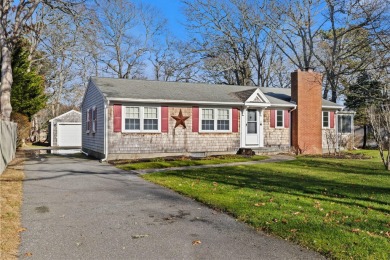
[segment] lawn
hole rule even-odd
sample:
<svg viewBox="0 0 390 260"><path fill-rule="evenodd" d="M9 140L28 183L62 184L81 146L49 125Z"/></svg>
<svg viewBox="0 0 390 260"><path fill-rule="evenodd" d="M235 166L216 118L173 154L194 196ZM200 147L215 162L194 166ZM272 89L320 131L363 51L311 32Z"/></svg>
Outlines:
<svg viewBox="0 0 390 260"><path fill-rule="evenodd" d="M18 248L20 241L20 233L24 230L21 226L20 217L20 213L22 201L22 183L24 178L23 167L24 158L16 158L8 166L8 167L0 176L0 259L17 259L18 255Z"/></svg>
<svg viewBox="0 0 390 260"><path fill-rule="evenodd" d="M119 168L125 170L135 170L148 169L165 168L178 167L189 166L204 165L217 164L238 162L255 161L267 159L269 157L256 155L249 157L238 155L226 155L224 156L213 157L209 157L198 159L193 159L186 157L180 158L182 159L168 160L163 158L159 158L151 159L151 161L145 162L132 162L116 166Z"/></svg>
<svg viewBox="0 0 390 260"><path fill-rule="evenodd" d="M243 166L163 172L143 175L143 178L170 188L220 210L228 212L239 220L248 223L257 229L276 235L317 251L330 258L343 259L390 259L390 172L386 171L380 161L377 151L366 151L365 153L372 155L374 159L360 160L332 159L300 157L293 161Z"/></svg>

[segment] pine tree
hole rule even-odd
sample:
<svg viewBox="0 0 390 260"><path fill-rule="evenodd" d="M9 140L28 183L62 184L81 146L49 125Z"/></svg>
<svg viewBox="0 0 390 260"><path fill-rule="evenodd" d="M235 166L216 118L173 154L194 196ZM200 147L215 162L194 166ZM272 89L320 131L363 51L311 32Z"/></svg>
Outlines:
<svg viewBox="0 0 390 260"><path fill-rule="evenodd" d="M362 72L357 79L356 83L349 86L346 92L346 96L345 105L352 110L356 111L355 120L355 124L363 126L364 131L363 142L363 148L366 148L367 138L367 131L369 123L369 120L367 116L367 108L371 105L380 102L381 98L383 98L381 83L375 80L371 80L371 78L369 74L365 72Z"/></svg>
<svg viewBox="0 0 390 260"><path fill-rule="evenodd" d="M11 93L11 104L13 108L13 112L16 112L25 115L30 119L36 113L40 110L45 107L47 99L45 92L44 83L45 83L44 76L39 74L36 68L32 67L28 58L29 53L28 50L28 43L25 41L19 41L14 49L12 59L12 67L14 80Z"/></svg>

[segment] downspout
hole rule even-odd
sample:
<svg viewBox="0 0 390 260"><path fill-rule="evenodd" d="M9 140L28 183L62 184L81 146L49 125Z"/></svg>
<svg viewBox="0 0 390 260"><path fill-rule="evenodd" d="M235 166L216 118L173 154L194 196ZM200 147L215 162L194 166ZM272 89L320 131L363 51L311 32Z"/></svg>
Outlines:
<svg viewBox="0 0 390 260"><path fill-rule="evenodd" d="M109 102L107 99L106 102L104 102L104 136L104 158L100 160L100 162L104 162L107 161L108 155L108 142L107 119L108 110Z"/></svg>
<svg viewBox="0 0 390 260"><path fill-rule="evenodd" d="M292 128L293 130L292 119L292 112L296 110L297 108L296 104L295 107L290 110L289 109L290 123L290 149L291 151L292 143L292 130L293 132Z"/></svg>
<svg viewBox="0 0 390 260"><path fill-rule="evenodd" d="M51 135L50 141L50 145L52 148L53 144L53 121L49 122L51 123L51 127L50 131L51 129L50 133L51 131L50 135Z"/></svg>

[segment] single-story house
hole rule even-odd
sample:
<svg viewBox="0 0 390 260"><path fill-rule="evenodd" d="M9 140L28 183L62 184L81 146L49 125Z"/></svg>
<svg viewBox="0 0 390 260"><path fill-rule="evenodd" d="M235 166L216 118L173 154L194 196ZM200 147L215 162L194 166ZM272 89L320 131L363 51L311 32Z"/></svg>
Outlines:
<svg viewBox="0 0 390 260"><path fill-rule="evenodd" d="M49 119L50 146L55 147L81 147L81 135L82 131L81 120L81 113L74 110L69 111L50 120Z"/></svg>
<svg viewBox="0 0 390 260"><path fill-rule="evenodd" d="M174 155L187 155L198 156L214 154L235 153L241 148L250 148L255 151L262 152L272 149L291 150L301 153L321 153L330 143L327 139L328 133L338 134L339 113L343 109L341 105L322 99L322 75L316 72L299 70L292 73L292 88L268 88L249 86L215 85L205 84L105 78L91 77L82 102L82 152L100 159L109 159L141 158ZM351 132L353 116L343 116L344 132Z"/></svg>

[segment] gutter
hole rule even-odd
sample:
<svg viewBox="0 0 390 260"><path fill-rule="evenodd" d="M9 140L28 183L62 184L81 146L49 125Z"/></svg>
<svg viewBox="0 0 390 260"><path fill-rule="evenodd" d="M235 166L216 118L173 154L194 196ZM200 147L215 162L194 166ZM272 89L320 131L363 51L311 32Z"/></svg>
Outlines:
<svg viewBox="0 0 390 260"><path fill-rule="evenodd" d="M222 102L202 101L196 101L176 100L155 99L144 99L124 98L108 98L107 101L129 102L140 103L154 103L175 104L192 104L197 105L201 104L216 105L227 105L229 106L234 105L239 106L243 105L243 102Z"/></svg>
<svg viewBox="0 0 390 260"><path fill-rule="evenodd" d="M345 108L342 106L322 106L322 108L329 109L333 109L342 110Z"/></svg>
<svg viewBox="0 0 390 260"><path fill-rule="evenodd" d="M106 100L104 103L104 155L105 155L103 159L100 160L101 163L107 161L108 155L108 141L107 120L108 108L109 104L109 100Z"/></svg>

